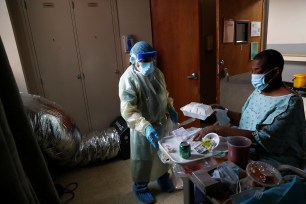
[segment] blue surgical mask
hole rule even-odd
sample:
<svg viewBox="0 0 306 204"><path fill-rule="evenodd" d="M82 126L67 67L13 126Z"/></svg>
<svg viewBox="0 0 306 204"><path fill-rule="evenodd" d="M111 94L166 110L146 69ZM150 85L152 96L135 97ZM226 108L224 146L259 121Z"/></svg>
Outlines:
<svg viewBox="0 0 306 204"><path fill-rule="evenodd" d="M251 82L253 86L256 90L262 91L263 90L268 86L268 83L265 83L265 74L252 74L252 77Z"/></svg>
<svg viewBox="0 0 306 204"><path fill-rule="evenodd" d="M153 61L149 62L139 62L140 66L138 70L141 71L139 72L145 76L149 76L154 70L154 66Z"/></svg>
<svg viewBox="0 0 306 204"><path fill-rule="evenodd" d="M251 82L254 88L257 90L261 91L265 89L269 84L274 77L268 82L265 82L265 75L272 71L273 70L275 69L273 69L268 72L264 74L252 74L252 77Z"/></svg>

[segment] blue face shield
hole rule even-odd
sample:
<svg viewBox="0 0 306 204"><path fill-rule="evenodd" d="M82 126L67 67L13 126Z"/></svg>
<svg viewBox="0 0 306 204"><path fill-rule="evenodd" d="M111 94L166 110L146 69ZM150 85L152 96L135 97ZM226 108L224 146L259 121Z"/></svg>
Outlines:
<svg viewBox="0 0 306 204"><path fill-rule="evenodd" d="M277 68L275 68L273 69L268 72L264 74L252 74L252 77L251 82L254 88L257 90L261 91L265 89L274 78L274 76L269 82L265 82L265 75L266 75L275 69Z"/></svg>
<svg viewBox="0 0 306 204"><path fill-rule="evenodd" d="M154 66L153 61L149 62L139 62L140 66L138 69L140 73L144 75L145 76L149 76L154 70Z"/></svg>

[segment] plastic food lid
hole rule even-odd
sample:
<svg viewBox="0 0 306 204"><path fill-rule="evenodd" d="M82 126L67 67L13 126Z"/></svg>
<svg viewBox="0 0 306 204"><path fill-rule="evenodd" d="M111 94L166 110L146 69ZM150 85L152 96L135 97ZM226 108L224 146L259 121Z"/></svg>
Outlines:
<svg viewBox="0 0 306 204"><path fill-rule="evenodd" d="M196 119L206 120L207 116L208 117L214 112L211 106L200 103L194 102L192 102L180 108L184 115L193 118L198 118Z"/></svg>
<svg viewBox="0 0 306 204"><path fill-rule="evenodd" d="M272 187L280 184L282 180L282 177L279 171L271 165L267 163L259 161L253 161L248 164L246 168L247 175L255 182L265 187Z"/></svg>

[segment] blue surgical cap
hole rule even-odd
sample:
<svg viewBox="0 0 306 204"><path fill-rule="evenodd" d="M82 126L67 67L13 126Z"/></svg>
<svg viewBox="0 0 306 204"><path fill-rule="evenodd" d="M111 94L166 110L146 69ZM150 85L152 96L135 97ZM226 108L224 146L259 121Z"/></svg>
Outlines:
<svg viewBox="0 0 306 204"><path fill-rule="evenodd" d="M155 55L153 56L156 56L156 52L152 47L151 45L144 41L139 41L141 42L138 42L131 48L130 53L130 62L133 64L135 64L137 59L138 60L139 60L137 56L139 55L140 56L139 54L154 53Z"/></svg>

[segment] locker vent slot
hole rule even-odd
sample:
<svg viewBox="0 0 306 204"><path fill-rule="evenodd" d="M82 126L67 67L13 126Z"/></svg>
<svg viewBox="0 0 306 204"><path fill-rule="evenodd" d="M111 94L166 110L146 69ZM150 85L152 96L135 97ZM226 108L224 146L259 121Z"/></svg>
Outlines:
<svg viewBox="0 0 306 204"><path fill-rule="evenodd" d="M98 3L96 2L90 2L89 4L88 2L88 7L98 7Z"/></svg>
<svg viewBox="0 0 306 204"><path fill-rule="evenodd" d="M54 8L55 7L54 3L49 2L45 2L44 4L43 2L43 8Z"/></svg>

